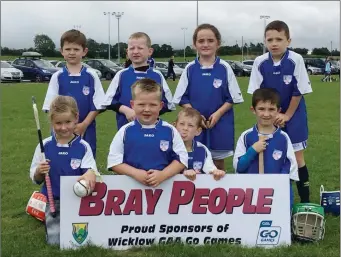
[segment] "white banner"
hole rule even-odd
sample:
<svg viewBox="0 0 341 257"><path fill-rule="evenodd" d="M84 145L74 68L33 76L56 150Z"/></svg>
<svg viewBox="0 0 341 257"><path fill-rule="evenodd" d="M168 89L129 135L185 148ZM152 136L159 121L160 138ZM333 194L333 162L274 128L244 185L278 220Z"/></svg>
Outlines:
<svg viewBox="0 0 341 257"><path fill-rule="evenodd" d="M219 181L215 181L211 175L198 175L195 182L190 181L182 175L178 175L164 182L156 189L144 186L127 176L113 175L103 176L103 183L97 183L95 190L91 196L80 198L73 193L73 185L78 177L61 176L61 190L60 248L74 248L89 243L107 248L120 249L127 249L134 246L147 246L152 244L180 242L197 245L204 244L217 244L226 243L253 246L276 246L282 244L291 245L290 222L290 204L289 175L229 174Z"/></svg>

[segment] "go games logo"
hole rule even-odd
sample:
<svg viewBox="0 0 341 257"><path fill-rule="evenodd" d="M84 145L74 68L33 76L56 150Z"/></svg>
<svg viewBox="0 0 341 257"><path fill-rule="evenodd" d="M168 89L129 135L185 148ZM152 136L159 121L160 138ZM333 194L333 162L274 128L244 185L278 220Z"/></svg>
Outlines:
<svg viewBox="0 0 341 257"><path fill-rule="evenodd" d="M259 230L256 244L259 245L276 245L278 244L281 232L281 227L277 226L272 226L272 221L266 220L262 221L261 221Z"/></svg>

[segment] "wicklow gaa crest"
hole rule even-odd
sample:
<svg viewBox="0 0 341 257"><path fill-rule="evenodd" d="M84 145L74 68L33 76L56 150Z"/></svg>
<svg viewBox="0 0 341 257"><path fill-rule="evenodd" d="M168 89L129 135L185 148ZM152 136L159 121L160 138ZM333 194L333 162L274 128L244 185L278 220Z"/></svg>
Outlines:
<svg viewBox="0 0 341 257"><path fill-rule="evenodd" d="M79 168L79 167L81 163L81 159L78 159L72 158L70 162L70 167L71 165L72 169L76 169Z"/></svg>
<svg viewBox="0 0 341 257"><path fill-rule="evenodd" d="M272 155L275 160L279 160L282 156L282 151L278 150L275 149Z"/></svg>
<svg viewBox="0 0 341 257"><path fill-rule="evenodd" d="M87 86L83 86L83 90L82 91L84 95L89 95L90 91L90 88Z"/></svg>
<svg viewBox="0 0 341 257"><path fill-rule="evenodd" d="M196 171L200 171L202 169L203 163L198 161L194 161L196 162L193 162L193 169Z"/></svg>
<svg viewBox="0 0 341 257"><path fill-rule="evenodd" d="M73 237L78 244L82 244L84 242L88 235L88 223L72 223L73 229L72 233Z"/></svg>
<svg viewBox="0 0 341 257"><path fill-rule="evenodd" d="M160 143L160 149L163 151L167 151L169 147L169 141L161 140Z"/></svg>
<svg viewBox="0 0 341 257"><path fill-rule="evenodd" d="M218 79L214 79L213 84L213 85L215 88L219 88L222 84L222 80Z"/></svg>
<svg viewBox="0 0 341 257"><path fill-rule="evenodd" d="M283 75L283 80L286 85L288 85L292 80L292 75Z"/></svg>

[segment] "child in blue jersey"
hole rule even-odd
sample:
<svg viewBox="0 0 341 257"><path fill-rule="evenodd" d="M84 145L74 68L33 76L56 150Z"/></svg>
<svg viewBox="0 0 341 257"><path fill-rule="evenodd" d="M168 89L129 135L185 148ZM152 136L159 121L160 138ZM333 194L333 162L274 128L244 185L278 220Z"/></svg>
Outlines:
<svg viewBox="0 0 341 257"><path fill-rule="evenodd" d="M312 92L311 84L305 66L302 56L292 51L287 49L291 41L288 25L282 21L273 21L267 25L264 33L266 46L269 52L257 57L254 62L250 78L248 89L248 93L252 94L257 88L274 88L279 92L281 100L281 109L275 120L275 125L281 126L288 135L292 141L298 166L300 180L296 183L301 202L310 202L309 195L309 177L307 168L304 157L304 150L307 146L308 132L308 126L306 106L303 95Z"/></svg>
<svg viewBox="0 0 341 257"><path fill-rule="evenodd" d="M76 127L75 133L82 136L82 138L90 144L94 155L96 158L96 126L95 119L100 110L104 108L100 105L103 103L105 94L100 80L97 74L91 70L89 70L81 64L82 58L87 54L86 41L85 35L79 31L73 29L64 33L61 38L61 52L66 62L66 66L59 71L53 74L50 81L43 106L43 110L47 112L53 99L59 95L66 95L74 97L77 103L79 111L79 122Z"/></svg>
<svg viewBox="0 0 341 257"><path fill-rule="evenodd" d="M202 119L201 115L198 111L193 108L183 108L178 114L175 126L179 132L184 142L186 149L188 153L188 169L183 172L186 177L191 180L195 180L197 174L212 174L215 180L219 180L225 175L225 171L217 169L213 162L212 157L210 152L205 145L193 139L202 132L201 123Z"/></svg>
<svg viewBox="0 0 341 257"><path fill-rule="evenodd" d="M195 139L207 146L211 151L214 162L218 169L225 170L224 159L233 155L234 145L234 116L233 105L244 101L233 71L229 64L215 55L221 44L221 34L215 26L208 24L202 24L196 28L193 37L193 44L199 54L199 58L191 62L185 67L178 84L174 95L173 102L183 107L192 107L199 111L203 118L202 125L204 129L200 136Z"/></svg>
<svg viewBox="0 0 341 257"><path fill-rule="evenodd" d="M133 34L129 37L128 44L127 54L132 63L128 68L118 71L110 84L106 93L103 105L108 109L114 110L116 113L117 128L119 129L124 125L136 118L136 114L130 105L130 101L132 100L131 87L138 79L149 78L155 80L162 88L162 100L164 104L160 114L174 110L176 109L172 103L172 94L161 72L148 65L148 57L152 55L153 51L150 38L146 33L138 32Z"/></svg>
<svg viewBox="0 0 341 257"><path fill-rule="evenodd" d="M136 114L136 119L122 127L116 134L110 146L110 151L108 157L107 168L121 175L127 175L145 185L156 187L167 179L181 172L188 165L188 156L183 142L180 135L173 126L159 118L159 112L162 108L163 104L162 100L162 91L161 86L151 79L141 79L133 84L132 89L132 97L131 104L132 108Z"/></svg>
<svg viewBox="0 0 341 257"><path fill-rule="evenodd" d="M90 187L91 191L94 189L96 181L96 174L98 174L96 163L93 156L91 148L87 142L82 139L79 135L73 134L77 125L79 114L76 101L72 97L66 96L57 96L52 102L50 108L49 116L53 130L53 135L43 140L45 151L46 161L41 161L41 153L39 143L36 147L30 169L30 177L34 183L40 184L44 182L45 174L49 173L56 210L56 218L52 217L49 204L46 205L45 215L46 237L48 244L55 244L59 245L60 219L60 176L79 176L77 181L83 179L87 181ZM40 191L47 197L47 190L45 182Z"/></svg>
<svg viewBox="0 0 341 257"><path fill-rule="evenodd" d="M252 98L252 105L251 110L256 116L257 121L256 125L242 133L238 140L233 160L233 165L237 173L242 173L255 174L259 173L259 166L258 157L259 153L264 152L264 174L290 174L290 179L298 182L298 169L293 147L290 139L288 135L278 127L273 124L280 110L280 97L276 90L268 88L262 88L255 91ZM294 197L292 187L290 182L290 201L292 206Z"/></svg>

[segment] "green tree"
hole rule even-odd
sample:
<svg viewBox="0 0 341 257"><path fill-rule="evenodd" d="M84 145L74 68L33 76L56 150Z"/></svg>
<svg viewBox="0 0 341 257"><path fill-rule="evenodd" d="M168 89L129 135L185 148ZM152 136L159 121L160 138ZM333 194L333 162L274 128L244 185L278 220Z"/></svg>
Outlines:
<svg viewBox="0 0 341 257"><path fill-rule="evenodd" d="M37 34L34 38L34 42L35 48L38 52L45 56L56 56L56 52L55 49L56 47L54 43L50 37L44 34Z"/></svg>

